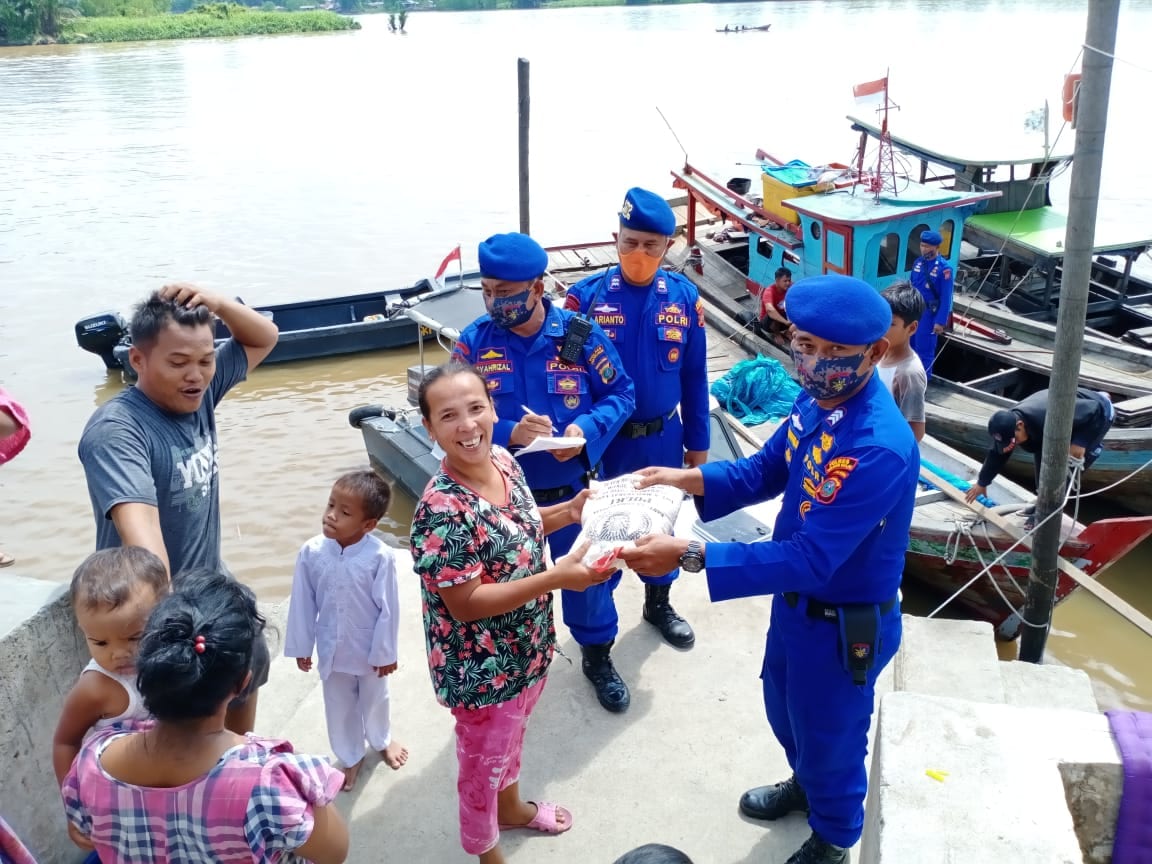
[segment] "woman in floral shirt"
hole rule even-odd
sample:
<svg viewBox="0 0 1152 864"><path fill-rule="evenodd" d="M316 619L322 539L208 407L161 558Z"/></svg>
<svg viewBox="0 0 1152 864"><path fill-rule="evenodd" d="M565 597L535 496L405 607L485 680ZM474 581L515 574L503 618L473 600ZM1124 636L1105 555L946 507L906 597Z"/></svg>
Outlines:
<svg viewBox="0 0 1152 864"><path fill-rule="evenodd" d="M518 464L506 451L491 444L495 413L483 376L471 366L450 363L428 373L420 389L419 402L425 428L445 452L439 473L430 481L413 517L411 540L415 569L422 579L423 612L431 677L438 702L450 708L456 720L459 806L462 846L484 864L504 864L498 836L501 829L526 828L559 834L572 827L571 813L551 803L521 801L518 784L521 751L527 722L542 690L555 643L551 591L561 588L580 590L608 579L615 565L608 562L606 571L592 571L579 561L584 549L578 549L549 569L543 569L543 535L578 520L586 495L549 508L537 509Z"/></svg>

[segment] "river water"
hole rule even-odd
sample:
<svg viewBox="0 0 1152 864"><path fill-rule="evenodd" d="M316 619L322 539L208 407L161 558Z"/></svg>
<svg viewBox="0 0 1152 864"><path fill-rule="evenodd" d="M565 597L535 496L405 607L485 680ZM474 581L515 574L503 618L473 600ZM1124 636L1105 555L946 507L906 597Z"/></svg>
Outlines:
<svg viewBox="0 0 1152 864"><path fill-rule="evenodd" d="M745 173L758 145L786 159L848 161L856 143L843 117L852 111L851 86L891 72L894 131L936 126L962 149L1023 136L1025 115L1050 101L1058 121L1061 78L1077 62L1087 5L1063 0L783 2L411 15L408 36L391 35L382 16L367 16L359 32L261 38L0 50L0 382L28 404L35 435L25 454L4 469L0 491L0 545L21 559L19 571L64 580L91 547L93 527L75 445L87 416L123 385L74 344L73 322L94 310L127 308L151 288L182 278L262 304L390 287L427 275L457 242L470 265L478 239L517 227L516 57L532 61L532 232L547 245L606 238L625 189L635 184L670 193L669 171L685 158L669 124L696 165L720 175ZM346 424L347 411L366 402L401 402L414 351L259 369L220 411L225 555L234 569L269 599L287 593L296 549L316 530L332 477L366 462L359 434ZM1128 2L1122 11L1102 195L1104 212L1150 233L1152 176L1144 161L1143 98L1152 82L1143 48L1152 37L1152 3ZM1144 709L1152 703L1152 643L1081 591L1058 612L1051 648L1056 657L1086 669L1118 700ZM1106 583L1152 614L1148 544L1108 573ZM400 500L385 528L402 543L412 503ZM718 26L770 23L771 33L719 34ZM1071 150L1071 132L1064 130L1056 148ZM1067 176L1054 193L1067 198Z"/></svg>

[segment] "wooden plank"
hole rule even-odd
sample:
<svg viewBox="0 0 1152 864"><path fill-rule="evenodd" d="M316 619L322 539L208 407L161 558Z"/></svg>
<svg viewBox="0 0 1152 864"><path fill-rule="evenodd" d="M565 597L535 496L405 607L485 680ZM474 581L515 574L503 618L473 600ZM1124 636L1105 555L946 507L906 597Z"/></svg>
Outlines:
<svg viewBox="0 0 1152 864"><path fill-rule="evenodd" d="M1010 368L975 379L963 382L969 387L988 392L994 392L1017 382L1020 376L1020 370L1016 368Z"/></svg>
<svg viewBox="0 0 1152 864"><path fill-rule="evenodd" d="M1059 570L1067 575L1087 591L1148 635L1152 636L1152 620L1126 601L1075 566L1058 556L1057 561ZM978 503L968 503L960 490L928 469L921 466L920 478L947 494L950 498L966 505L975 513L1016 539L1021 539L1020 546L1031 551L1033 538L1023 536L1023 532L1011 521Z"/></svg>

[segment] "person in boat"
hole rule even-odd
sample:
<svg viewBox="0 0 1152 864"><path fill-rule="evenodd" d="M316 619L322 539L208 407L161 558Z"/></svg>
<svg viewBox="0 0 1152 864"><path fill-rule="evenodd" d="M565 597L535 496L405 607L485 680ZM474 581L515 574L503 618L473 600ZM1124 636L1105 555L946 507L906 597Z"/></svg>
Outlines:
<svg viewBox="0 0 1152 864"><path fill-rule="evenodd" d="M253 648L266 627L252 592L225 573L200 570L183 573L175 589L152 610L140 642L136 663L136 681L147 711L155 717L155 724L139 730L105 729L83 745L63 783L61 793L73 840L83 848L94 849L103 864L129 864L140 861L195 862L281 861L302 859L319 864L340 864L348 858L349 836L345 821L332 803L342 786L343 775L320 757L294 753L290 742L231 732L224 722L232 699L246 690L252 674Z"/></svg>
<svg viewBox="0 0 1152 864"><path fill-rule="evenodd" d="M695 495L700 518L708 521L784 493L771 541L753 543L707 542L662 536L641 539L619 555L637 573L659 573L676 563L693 573L707 567L707 585L712 601L774 594L761 679L768 719L794 773L786 781L745 791L739 810L750 818L775 820L795 812L807 812L812 834L787 864L843 864L861 835L867 782L865 760L876 678L894 656L902 636L899 590L918 483L919 453L912 431L874 371L885 351L892 316L888 303L866 282L837 273L798 280L789 294L789 315L797 330L790 345L802 388L790 416L757 454L732 462L714 462L688 469L652 468L642 471L642 485L669 484Z"/></svg>
<svg viewBox="0 0 1152 864"><path fill-rule="evenodd" d="M544 296L543 276L548 264L547 253L535 240L521 233L495 235L479 245L479 260L487 313L463 331L452 356L459 361L473 363L488 381L497 415L494 443L506 447L524 447L539 437L570 437L577 441L573 447L518 456L537 504L556 504L573 499L595 477L607 447L636 408L636 389L610 339L600 325L568 309L558 307ZM610 587L595 587L586 592L562 593L563 620L585 651L602 651L604 658L615 632ZM579 525L559 529L548 538L553 558L566 554L579 533ZM613 617L611 630L601 622Z"/></svg>
<svg viewBox="0 0 1152 864"><path fill-rule="evenodd" d="M685 276L661 268L676 228L675 214L663 196L634 187L625 194L616 237L620 264L569 288L565 307L589 315L603 327L619 352L626 372L638 383L636 410L604 453L604 473L609 479L647 466L694 467L703 464L708 456L710 429L704 311L696 286ZM619 621L611 594L620 579L584 599L582 626L575 632L583 650L583 672L591 681L602 706L613 712L625 711L631 701L627 686L615 669L610 656ZM695 632L670 604L670 588L679 574L674 564L664 572L646 574L643 616L672 646L686 650L694 645Z"/></svg>
<svg viewBox="0 0 1152 864"><path fill-rule="evenodd" d="M471 365L451 361L425 375L417 395L424 428L445 453L439 470L428 484L412 518L411 545L415 573L420 577L429 668L437 702L451 710L455 721L461 843L466 854L478 856L481 864L503 864L505 859L499 843L501 830L526 829L559 835L573 827L572 813L556 804L521 800L519 786L522 746L529 719L543 689L555 646L551 593L557 589L582 591L609 578L616 562L609 558L598 571L584 565L587 542L546 568L544 557L544 535L579 523L587 491L561 503L538 508L518 460L494 442L498 423L490 380Z"/></svg>
<svg viewBox="0 0 1152 864"><path fill-rule="evenodd" d="M774 333L786 333L791 326L786 313L786 295L792 283L792 271L784 266L775 271L773 284L761 291L757 330L768 338Z"/></svg>
<svg viewBox="0 0 1152 864"><path fill-rule="evenodd" d="M988 421L991 444L976 481L966 492L965 499L970 502L987 493L987 487L1002 470L1017 447L1033 456L1036 482L1038 487L1042 460L1042 446L1050 392L1046 389L1033 394L1009 409L996 411ZM1103 441L1115 418L1115 410L1108 394L1084 388L1077 388L1069 456L1078 467L1089 468L1099 457L1103 449Z"/></svg>
<svg viewBox="0 0 1152 864"><path fill-rule="evenodd" d="M942 234L934 230L924 230L920 236L920 256L915 260L910 276L910 282L923 296L926 308L913 339L913 348L920 358L927 377L931 378L938 336L945 332L951 318L953 299L953 270L948 261L939 254L939 249L943 242Z"/></svg>
<svg viewBox="0 0 1152 864"><path fill-rule="evenodd" d="M164 562L177 588L182 571L200 568L222 570L216 408L225 395L266 358L278 341L278 327L260 313L235 301L182 282L158 290L136 307L129 328L133 340L128 359L139 380L99 407L89 420L79 441L78 454L83 466L96 525L96 549L128 545L145 547ZM254 649L255 665L248 690L238 695L228 714L228 729L242 735L254 727L258 689L267 681L270 657L262 632ZM219 317L233 335L218 348L214 344L214 316Z"/></svg>
<svg viewBox="0 0 1152 864"><path fill-rule="evenodd" d="M918 442L925 435L927 377L921 360L910 345L925 311L923 296L908 282L902 281L893 284L881 292L892 310L892 322L886 337L890 345L877 368L877 374L894 398L902 414L908 422Z"/></svg>

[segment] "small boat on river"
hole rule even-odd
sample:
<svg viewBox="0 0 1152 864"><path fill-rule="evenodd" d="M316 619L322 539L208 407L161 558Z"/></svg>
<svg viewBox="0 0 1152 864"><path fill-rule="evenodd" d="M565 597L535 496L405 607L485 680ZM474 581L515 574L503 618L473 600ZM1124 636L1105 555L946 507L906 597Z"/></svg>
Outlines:
<svg viewBox="0 0 1152 864"><path fill-rule="evenodd" d="M278 343L264 363L275 363L342 355L410 346L417 342L417 328L412 320L402 315L403 310L431 299L454 296L462 285L462 276L453 275L440 278L424 278L407 287L382 291L253 307L278 325L280 332ZM122 369L126 378L132 375L126 356L131 343L125 318L114 312L106 312L80 320L75 326L77 344L83 349L100 356L108 370ZM228 328L218 320L215 335L219 342L229 337ZM463 282L470 277L479 274L464 274Z"/></svg>
<svg viewBox="0 0 1152 864"><path fill-rule="evenodd" d="M727 25L723 28L716 28L716 32L721 33L765 32L770 30L772 24L753 26L743 25Z"/></svg>

